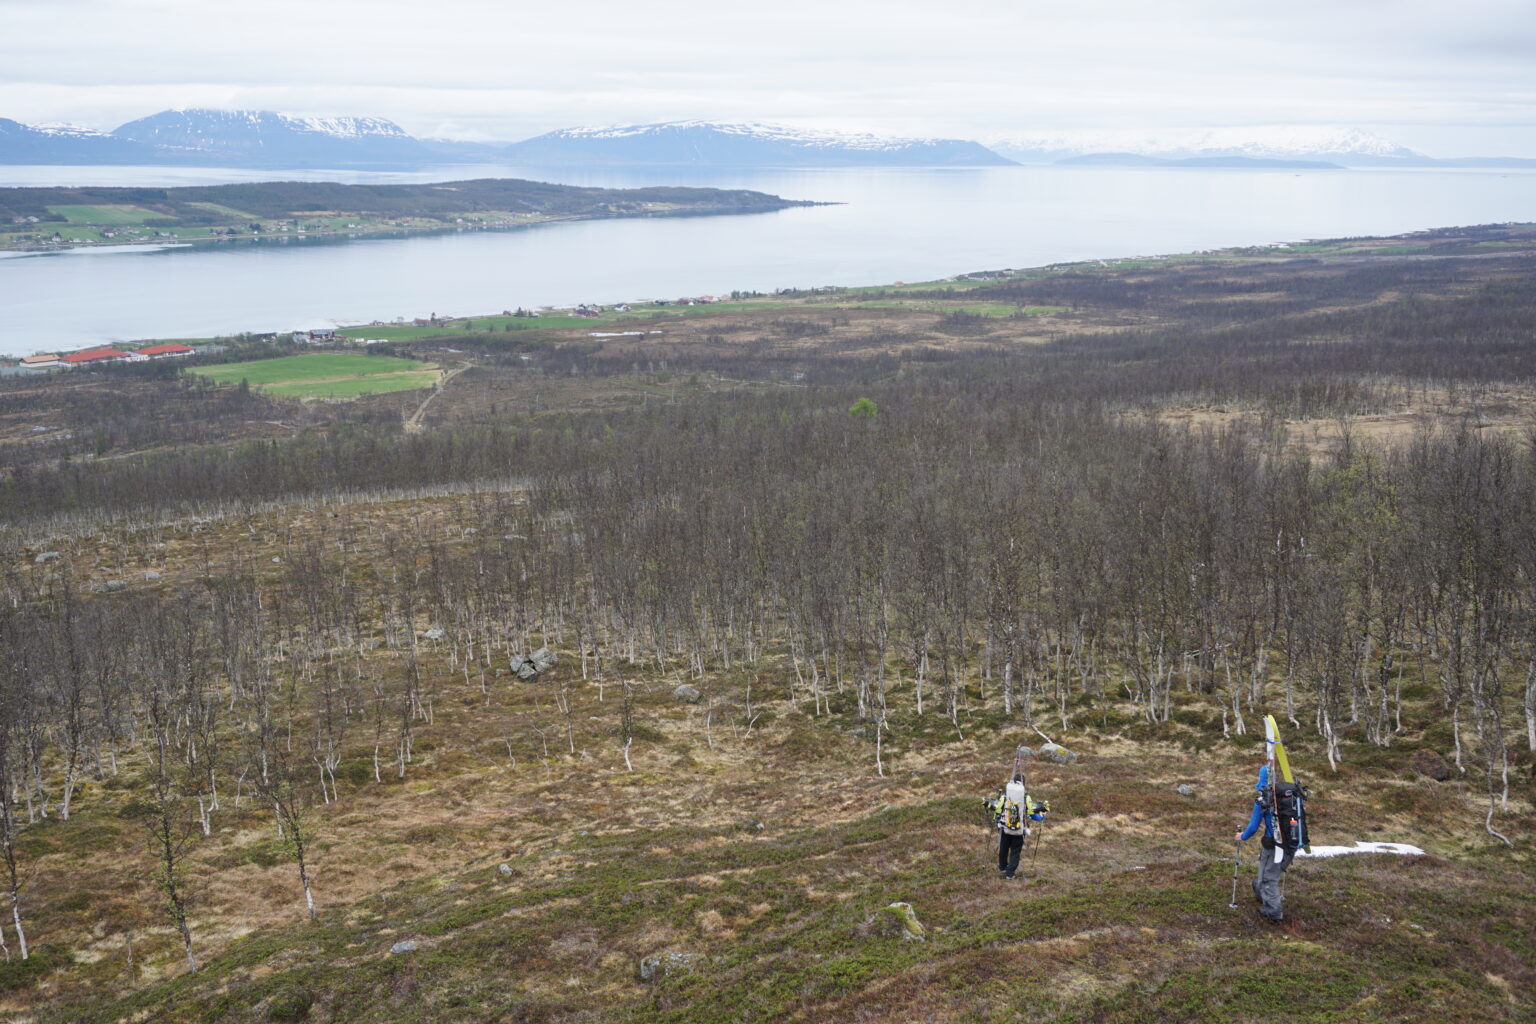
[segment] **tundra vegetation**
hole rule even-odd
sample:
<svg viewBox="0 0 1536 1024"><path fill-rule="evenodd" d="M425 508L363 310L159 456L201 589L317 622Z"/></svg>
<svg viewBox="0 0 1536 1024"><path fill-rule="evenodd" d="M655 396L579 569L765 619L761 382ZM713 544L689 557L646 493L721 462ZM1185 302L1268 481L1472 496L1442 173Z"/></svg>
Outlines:
<svg viewBox="0 0 1536 1024"><path fill-rule="evenodd" d="M5 913L0 1009L20 1021L229 1021L1528 1020L1536 1009L1536 914L1530 895L1536 743L1536 230L1502 226L1173 261L1077 267L899 292L786 296L777 308L655 319L659 335L595 338L571 329L452 334L398 344L396 354L460 366L429 407L400 394L320 407L149 371L19 383L0 393L4 596L0 609L0 907ZM1315 841L1392 840L1421 846L1428 855L1300 861L1288 876L1287 925L1227 909L1232 833L1246 818L1266 711L1278 715L1311 801ZM1025 885L998 881L978 798L999 786L1017 745L1046 736L1080 755L1074 764L1030 763L1030 785L1055 808ZM560 660L532 682L510 673L509 660L547 646ZM26 440L37 427L101 439L99 454ZM882 926L898 901L922 922L921 943ZM198 423L179 441L157 416Z"/></svg>

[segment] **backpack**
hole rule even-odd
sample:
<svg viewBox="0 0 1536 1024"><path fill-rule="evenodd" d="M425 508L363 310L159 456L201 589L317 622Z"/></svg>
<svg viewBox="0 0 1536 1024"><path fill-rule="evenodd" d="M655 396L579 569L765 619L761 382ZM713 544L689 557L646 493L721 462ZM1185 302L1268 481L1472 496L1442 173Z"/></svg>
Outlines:
<svg viewBox="0 0 1536 1024"><path fill-rule="evenodd" d="M1293 851L1309 846L1310 842L1306 813L1307 790L1297 782L1279 782L1273 788L1273 808L1274 822L1278 840L1277 845L1288 851Z"/></svg>
<svg viewBox="0 0 1536 1024"><path fill-rule="evenodd" d="M1023 830L1023 811L1017 802L1008 798L1006 793L999 793L996 797L984 801L984 805L991 816L992 827L1006 830L1014 834L1021 834Z"/></svg>
<svg viewBox="0 0 1536 1024"><path fill-rule="evenodd" d="M1019 832L1023 826L1022 812L1020 804L1005 797L1001 800L998 818L999 827L1011 832Z"/></svg>

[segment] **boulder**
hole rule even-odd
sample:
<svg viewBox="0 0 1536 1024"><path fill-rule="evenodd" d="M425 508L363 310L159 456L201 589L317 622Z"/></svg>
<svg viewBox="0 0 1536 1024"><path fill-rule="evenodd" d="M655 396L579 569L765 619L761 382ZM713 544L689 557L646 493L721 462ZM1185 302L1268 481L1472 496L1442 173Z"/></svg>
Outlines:
<svg viewBox="0 0 1536 1024"><path fill-rule="evenodd" d="M1176 789L1177 793L1182 796L1190 797L1195 795L1195 790L1193 786L1186 784L1180 784Z"/></svg>
<svg viewBox="0 0 1536 1024"><path fill-rule="evenodd" d="M1408 763L1409 767L1414 773L1438 782L1446 781L1452 778L1455 772L1453 765L1437 752L1426 749L1419 749L1411 756Z"/></svg>
<svg viewBox="0 0 1536 1024"><path fill-rule="evenodd" d="M511 877L515 874L515 870L510 865L503 863L498 866L498 873L504 877Z"/></svg>
<svg viewBox="0 0 1536 1024"><path fill-rule="evenodd" d="M121 580L110 580L95 586L91 589L97 593L115 593L127 588L127 583Z"/></svg>
<svg viewBox="0 0 1536 1024"><path fill-rule="evenodd" d="M1027 745L1021 745L1017 747L1016 756L1020 758L1035 758L1037 755L1035 749Z"/></svg>
<svg viewBox="0 0 1536 1024"><path fill-rule="evenodd" d="M1052 763L1063 764L1073 763L1079 758L1076 753L1064 747L1054 743L1046 743L1040 749L1040 755Z"/></svg>
<svg viewBox="0 0 1536 1024"><path fill-rule="evenodd" d="M61 557L60 552L54 551L46 551L38 554L33 561L37 564L42 564Z"/></svg>
<svg viewBox="0 0 1536 1024"><path fill-rule="evenodd" d="M162 577L160 573L155 571L147 571L144 575L144 579L147 581L156 581L161 579Z"/></svg>
<svg viewBox="0 0 1536 1024"><path fill-rule="evenodd" d="M706 959L702 954L687 952L669 951L642 958L639 962L638 973L640 980L647 982L655 981L667 976L691 973Z"/></svg>
<svg viewBox="0 0 1536 1024"><path fill-rule="evenodd" d="M695 704L699 703L702 699L702 694L698 689L688 684L682 684L674 689L674 697L678 700L686 703Z"/></svg>
<svg viewBox="0 0 1536 1024"><path fill-rule="evenodd" d="M899 937L906 941L923 942L926 938L926 930L919 920L910 904L905 902L894 902L880 910L875 919L876 933L889 937Z"/></svg>
<svg viewBox="0 0 1536 1024"><path fill-rule="evenodd" d="M390 949L391 955L397 955L416 951L421 944L415 940L402 940L394 944Z"/></svg>
<svg viewBox="0 0 1536 1024"><path fill-rule="evenodd" d="M434 641L441 640L446 636L446 632L440 627L432 627L422 634L423 638L427 640Z"/></svg>

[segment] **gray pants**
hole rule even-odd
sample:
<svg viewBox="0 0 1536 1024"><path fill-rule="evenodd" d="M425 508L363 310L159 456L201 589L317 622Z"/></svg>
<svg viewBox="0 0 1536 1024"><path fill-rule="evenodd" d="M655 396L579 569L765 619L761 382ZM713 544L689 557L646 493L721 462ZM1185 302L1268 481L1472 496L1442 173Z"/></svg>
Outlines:
<svg viewBox="0 0 1536 1024"><path fill-rule="evenodd" d="M1279 846L1260 848L1258 875L1252 883L1254 892L1261 905L1261 914L1275 920L1280 920L1283 912L1280 882L1284 872L1288 869L1294 857L1294 851L1283 850Z"/></svg>

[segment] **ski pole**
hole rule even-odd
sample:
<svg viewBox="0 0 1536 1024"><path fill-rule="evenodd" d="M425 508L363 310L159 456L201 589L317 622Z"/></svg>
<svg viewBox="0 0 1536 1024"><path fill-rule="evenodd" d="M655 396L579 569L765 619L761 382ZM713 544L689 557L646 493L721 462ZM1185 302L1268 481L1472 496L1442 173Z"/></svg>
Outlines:
<svg viewBox="0 0 1536 1024"><path fill-rule="evenodd" d="M1237 909L1236 898L1238 881L1240 866L1240 842L1234 841L1234 867L1232 881L1232 890L1231 899L1229 903L1229 909Z"/></svg>
<svg viewBox="0 0 1536 1024"><path fill-rule="evenodd" d="M1042 820L1036 832L1036 840L1030 855L1030 869L1031 867L1030 879L1033 880L1037 877L1037 873L1036 857L1043 835L1045 824Z"/></svg>

